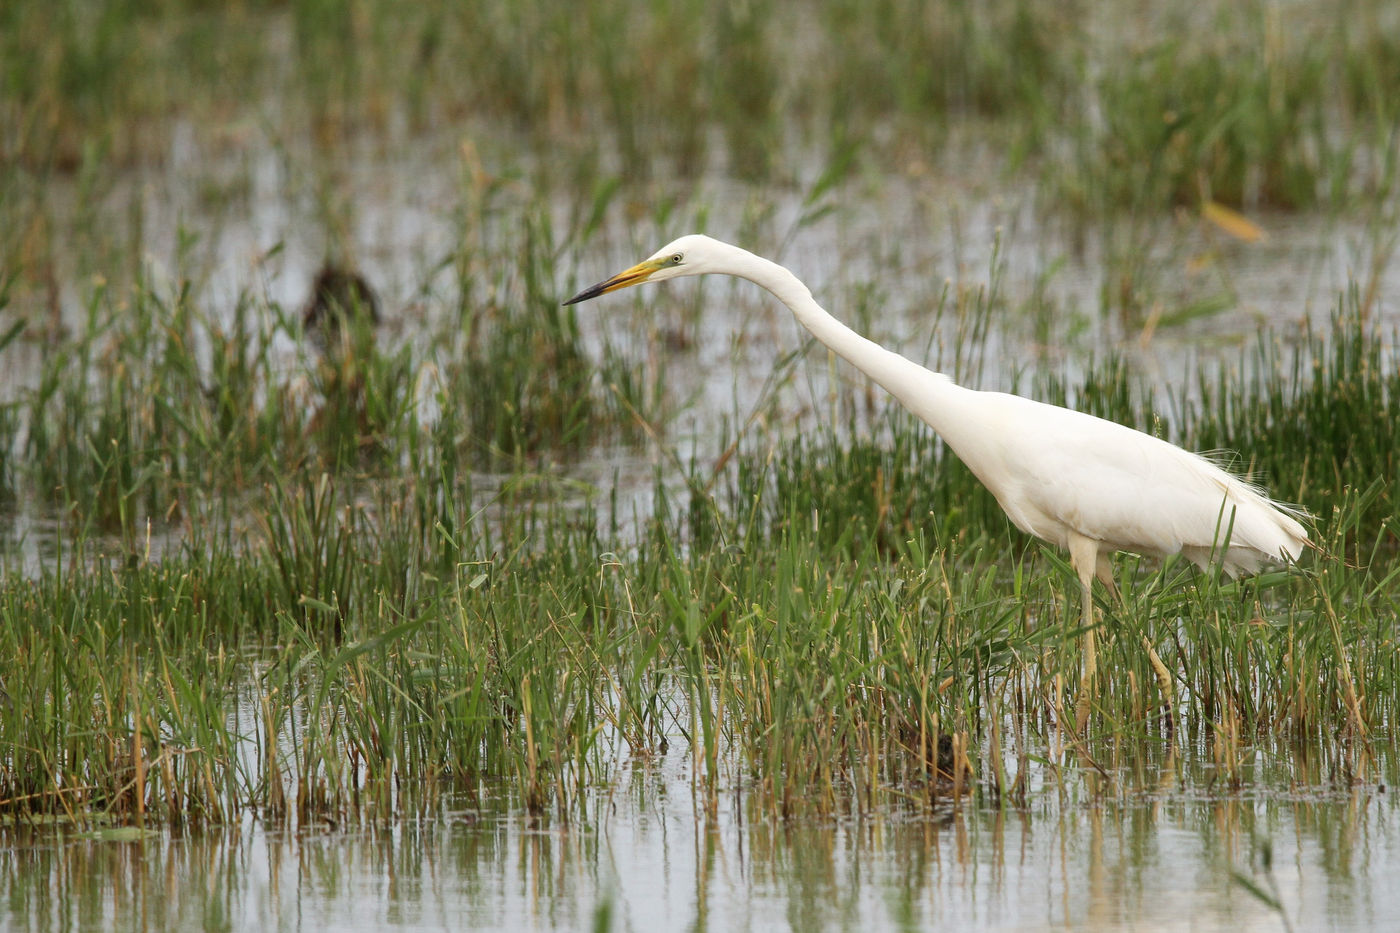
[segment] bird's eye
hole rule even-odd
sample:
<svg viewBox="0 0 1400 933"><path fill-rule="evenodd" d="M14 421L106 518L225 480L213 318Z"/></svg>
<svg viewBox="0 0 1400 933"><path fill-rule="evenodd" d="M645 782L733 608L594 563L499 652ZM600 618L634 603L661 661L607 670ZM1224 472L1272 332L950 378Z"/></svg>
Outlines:
<svg viewBox="0 0 1400 933"><path fill-rule="evenodd" d="M678 265L682 263L683 259L682 254L678 253L673 255L670 259L671 265Z"/></svg>

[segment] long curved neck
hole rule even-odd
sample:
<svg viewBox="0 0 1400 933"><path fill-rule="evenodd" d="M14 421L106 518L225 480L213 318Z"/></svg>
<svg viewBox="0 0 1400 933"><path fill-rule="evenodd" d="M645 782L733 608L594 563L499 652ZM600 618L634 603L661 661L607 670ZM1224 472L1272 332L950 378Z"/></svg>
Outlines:
<svg viewBox="0 0 1400 933"><path fill-rule="evenodd" d="M960 391L946 375L934 372L866 338L835 318L816 302L807 286L786 268L734 246L742 256L736 274L766 289L786 305L800 323L822 343L875 381L946 438L957 428L947 416L950 412L949 393Z"/></svg>

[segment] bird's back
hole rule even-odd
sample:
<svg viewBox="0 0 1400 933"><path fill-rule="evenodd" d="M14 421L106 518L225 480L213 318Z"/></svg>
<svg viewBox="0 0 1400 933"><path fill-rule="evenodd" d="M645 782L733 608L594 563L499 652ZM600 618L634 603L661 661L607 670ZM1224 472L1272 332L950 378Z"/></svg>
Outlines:
<svg viewBox="0 0 1400 933"><path fill-rule="evenodd" d="M962 390L980 428L975 432L949 432L944 438L997 498L1014 523L1024 531L1064 547L1071 531L1112 548L1158 557L1181 553L1202 567L1214 561L1231 574L1254 571L1262 559L1297 559L1306 543L1307 531L1289 511L1208 459L1131 428L1076 411L1008 394Z"/></svg>

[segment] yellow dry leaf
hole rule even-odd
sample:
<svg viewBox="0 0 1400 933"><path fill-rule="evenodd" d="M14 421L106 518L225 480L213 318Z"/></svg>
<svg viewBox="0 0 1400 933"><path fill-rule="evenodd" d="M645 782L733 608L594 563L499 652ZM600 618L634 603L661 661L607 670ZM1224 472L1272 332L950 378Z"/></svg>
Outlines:
<svg viewBox="0 0 1400 933"><path fill-rule="evenodd" d="M1206 201L1202 208L1202 216L1226 233L1244 242L1257 242L1266 238L1266 234L1262 228L1235 210L1213 201Z"/></svg>

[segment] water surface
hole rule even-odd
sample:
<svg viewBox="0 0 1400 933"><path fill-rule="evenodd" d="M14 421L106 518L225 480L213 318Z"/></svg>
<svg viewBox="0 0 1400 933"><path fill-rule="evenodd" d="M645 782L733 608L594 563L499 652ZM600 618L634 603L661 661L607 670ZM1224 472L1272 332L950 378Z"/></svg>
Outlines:
<svg viewBox="0 0 1400 933"><path fill-rule="evenodd" d="M693 789L689 755L676 753L622 765L616 789L598 789L590 816L571 822L532 818L510 802L489 796L453 800L426 818L350 828L318 824L295 830L270 828L251 818L231 830L155 832L136 838L34 829L0 850L8 929L473 930L630 930L893 930L916 929L1047 930L1376 930L1400 916L1400 841L1392 794L1381 785L1279 784L1263 774L1236 792L1217 790L1208 765L1174 759L1117 773L1095 787L1073 780L1032 793L1024 807L994 807L985 795L835 817L765 818L736 784L709 806Z"/></svg>

